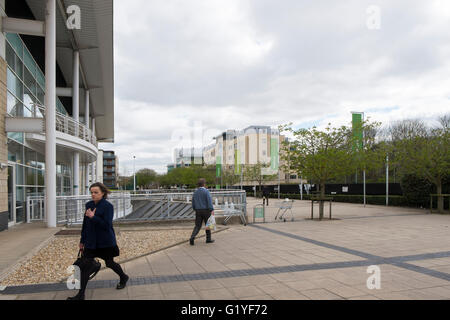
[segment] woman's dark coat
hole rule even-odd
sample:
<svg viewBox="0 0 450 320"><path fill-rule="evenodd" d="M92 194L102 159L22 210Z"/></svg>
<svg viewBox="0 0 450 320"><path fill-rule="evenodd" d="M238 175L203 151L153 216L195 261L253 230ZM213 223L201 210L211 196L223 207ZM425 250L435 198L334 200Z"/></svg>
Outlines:
<svg viewBox="0 0 450 320"><path fill-rule="evenodd" d="M113 205L105 199L101 199L96 205L94 201L86 202L86 210L91 209L92 211L96 209L94 217L90 218L85 215L83 221L80 243L84 244L85 248L91 249L95 249L113 247L117 245L114 231L112 223L114 215Z"/></svg>

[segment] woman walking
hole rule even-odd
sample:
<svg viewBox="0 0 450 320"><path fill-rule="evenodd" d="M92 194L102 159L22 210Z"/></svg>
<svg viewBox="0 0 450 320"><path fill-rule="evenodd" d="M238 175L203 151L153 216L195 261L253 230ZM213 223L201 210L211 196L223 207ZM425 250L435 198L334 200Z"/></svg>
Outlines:
<svg viewBox="0 0 450 320"><path fill-rule="evenodd" d="M85 258L91 259L98 257L104 260L108 268L110 268L119 275L120 279L116 289L124 289L129 278L123 271L120 265L114 261L114 257L119 256L119 249L117 245L116 239L112 223L114 215L114 209L112 204L106 200L107 196L110 192L104 184L98 182L91 185L90 189L92 200L86 203L86 209L81 234L81 238L79 246ZM73 297L69 297L68 300L84 300L85 296L85 290L92 270L81 270L81 278L80 289L77 295Z"/></svg>

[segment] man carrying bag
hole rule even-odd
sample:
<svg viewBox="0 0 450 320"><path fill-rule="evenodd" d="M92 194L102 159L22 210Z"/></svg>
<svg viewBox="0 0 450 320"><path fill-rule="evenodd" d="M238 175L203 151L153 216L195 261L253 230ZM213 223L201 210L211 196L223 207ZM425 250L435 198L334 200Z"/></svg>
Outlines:
<svg viewBox="0 0 450 320"><path fill-rule="evenodd" d="M209 192L206 188L206 182L204 178L200 178L198 182L198 189L194 193L192 201L192 207L196 213L195 226L190 239L190 245L194 245L194 240L201 228L203 220L205 225L212 214L214 217L214 210L211 196ZM211 239L211 230L207 228L206 231L206 243L212 243L215 241Z"/></svg>

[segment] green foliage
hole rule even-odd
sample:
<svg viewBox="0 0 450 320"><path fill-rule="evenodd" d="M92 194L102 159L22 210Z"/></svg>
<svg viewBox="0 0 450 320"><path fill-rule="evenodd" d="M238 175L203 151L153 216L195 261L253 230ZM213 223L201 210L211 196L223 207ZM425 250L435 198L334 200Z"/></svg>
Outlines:
<svg viewBox="0 0 450 320"><path fill-rule="evenodd" d="M142 169L137 172L136 173L136 186L139 186L145 189L149 188L156 182L157 174L154 170L145 168L146 169Z"/></svg>
<svg viewBox="0 0 450 320"><path fill-rule="evenodd" d="M388 144L391 158L394 165L396 165L399 171L403 176L412 175L427 180L435 186L437 194L442 194L442 187L443 179L447 176L450 171L450 131L446 117L442 117L440 126L435 128L429 128L421 120L405 120L395 123L390 129L390 143ZM443 212L443 198L439 196L438 203L438 211Z"/></svg>
<svg viewBox="0 0 450 320"><path fill-rule="evenodd" d="M201 165L195 165L190 167L175 168L166 174L159 176L158 180L161 186L168 187L175 186L186 186L189 188L196 188L197 184L199 178L205 178L207 185L212 186L215 184L215 166L202 167Z"/></svg>
<svg viewBox="0 0 450 320"><path fill-rule="evenodd" d="M330 123L322 132L316 128L292 130L288 125L280 126L280 131L286 131L292 133L295 138L289 142L283 142L283 149L282 158L285 162L282 168L290 173L294 172L319 184L323 196L324 194L324 187L326 182L338 179L355 172L356 169L367 169L376 168L382 165L383 157L381 149L376 146L375 141L376 131L380 124L376 122L372 123L366 121L362 123L360 128L351 128L346 126L342 126L338 128L332 128ZM364 131L364 143L362 148L358 147L359 138L353 134L353 130Z"/></svg>
<svg viewBox="0 0 450 320"><path fill-rule="evenodd" d="M278 176L278 174L273 175L269 174L265 174L266 170L270 169L270 164L263 164L259 162L257 164L253 165L248 165L244 166L243 170L243 175L246 181L247 182L256 183L259 187L259 191L263 190L262 189L262 185L264 185L266 181L267 182L275 180Z"/></svg>
<svg viewBox="0 0 450 320"><path fill-rule="evenodd" d="M403 176L401 183L403 194L409 204L419 207L422 206L429 206L430 194L435 192L435 188L433 184L426 179L418 177L414 175L408 174Z"/></svg>

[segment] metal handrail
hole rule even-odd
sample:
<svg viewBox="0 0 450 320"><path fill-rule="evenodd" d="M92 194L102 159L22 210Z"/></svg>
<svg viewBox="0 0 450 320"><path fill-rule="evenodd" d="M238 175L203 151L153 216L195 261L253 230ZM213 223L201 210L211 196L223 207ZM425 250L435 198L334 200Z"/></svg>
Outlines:
<svg viewBox="0 0 450 320"><path fill-rule="evenodd" d="M177 193L143 194L132 195L128 192L114 192L107 199L114 205L114 220L120 219L122 221L146 220L143 218L128 217L133 211L133 201L138 201L143 200L163 203L159 210L162 211L157 218L162 220L179 219L171 214L172 208L180 203L191 204L193 192ZM68 224L66 225L78 224L83 221L84 207L85 203L91 199L91 195L80 195L78 196L57 196L57 224ZM246 207L246 198L245 191L214 191L210 193L213 200L214 207L223 212L228 219L233 215L239 214L245 225ZM45 196L27 196L27 211L28 221L44 220L45 216ZM182 217L186 218L192 218L189 214Z"/></svg>
<svg viewBox="0 0 450 320"><path fill-rule="evenodd" d="M98 147L97 139L94 132L85 125L62 113L55 111L56 115L56 130L63 133L73 136L88 142ZM25 106L31 113L30 117L23 115L18 115L13 113L6 116L10 117L15 117L38 118L45 118L46 107L37 103L33 103L29 106ZM33 110L29 110L30 106Z"/></svg>

